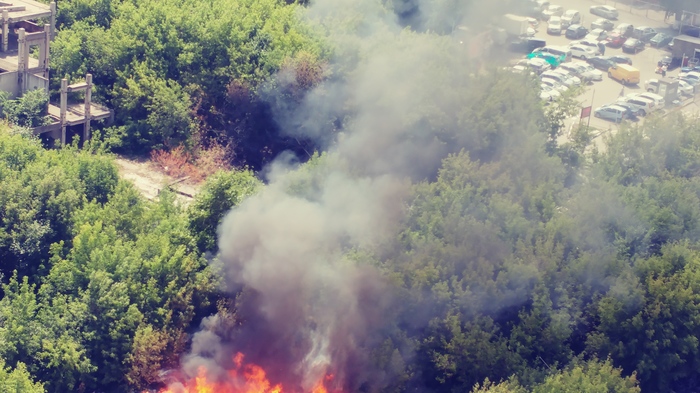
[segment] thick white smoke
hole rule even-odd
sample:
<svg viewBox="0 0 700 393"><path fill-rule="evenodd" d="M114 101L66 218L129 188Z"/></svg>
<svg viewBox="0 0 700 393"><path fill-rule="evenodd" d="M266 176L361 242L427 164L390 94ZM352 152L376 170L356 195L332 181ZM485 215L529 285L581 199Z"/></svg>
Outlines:
<svg viewBox="0 0 700 393"><path fill-rule="evenodd" d="M334 372L340 388L353 388L348 371L365 356L362 352L371 332L381 326L390 299L379 273L373 267L360 265L347 255L352 250L369 249L394 234L395 225L401 218L409 180L432 175L451 146L443 137L448 130L464 127L458 115L464 101L455 85L469 89L468 69L453 40L446 36L412 32L403 28L399 16L379 0L318 0L308 7L305 18L326 31L335 55L331 65L332 77L307 95L301 106L277 110L279 123L291 133L322 137L330 117L352 107L353 119L344 122L340 137L332 143L318 165L304 168L301 174L280 161L272 166L266 188L234 209L221 224L219 246L226 279L232 289L245 288L249 293L239 304L244 321L239 333L226 338L213 333L208 324L214 324L215 317L206 321L203 331L194 338L192 354L186 360L185 372L194 372L195 365L205 364L211 372L224 367L233 350L242 350L255 361L277 359L280 367L294 365L288 370L271 369L278 378L296 378L306 392L328 372ZM421 3L423 15L438 23L437 13L452 14L449 23L454 23L454 14L470 14L455 2L435 4L435 9L427 2Z"/></svg>

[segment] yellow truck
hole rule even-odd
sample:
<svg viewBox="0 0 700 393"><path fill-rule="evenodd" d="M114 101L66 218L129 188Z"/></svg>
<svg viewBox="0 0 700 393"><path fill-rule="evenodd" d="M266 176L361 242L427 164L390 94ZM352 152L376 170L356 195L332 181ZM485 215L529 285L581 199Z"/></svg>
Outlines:
<svg viewBox="0 0 700 393"><path fill-rule="evenodd" d="M619 81L625 85L634 85L640 83L640 71L632 66L625 64L617 64L609 68L608 73L609 78L614 79Z"/></svg>

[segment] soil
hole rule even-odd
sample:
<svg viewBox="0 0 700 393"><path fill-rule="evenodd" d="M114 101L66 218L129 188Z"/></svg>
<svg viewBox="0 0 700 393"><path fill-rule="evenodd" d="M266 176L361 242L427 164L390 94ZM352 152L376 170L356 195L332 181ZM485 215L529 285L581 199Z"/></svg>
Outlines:
<svg viewBox="0 0 700 393"><path fill-rule="evenodd" d="M121 177L132 182L136 188L145 197L150 200L155 199L161 190L169 185L172 190L175 191L177 198L181 203L186 204L191 203L194 197L199 191L201 184L191 182L186 179L177 179L167 175L154 163L147 159L143 158L134 158L121 156L117 156L115 160Z"/></svg>

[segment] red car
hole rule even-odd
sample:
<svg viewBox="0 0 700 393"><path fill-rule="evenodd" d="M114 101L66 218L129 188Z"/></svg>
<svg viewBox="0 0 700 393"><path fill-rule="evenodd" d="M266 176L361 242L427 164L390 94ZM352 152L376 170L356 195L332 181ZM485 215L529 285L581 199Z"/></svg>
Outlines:
<svg viewBox="0 0 700 393"><path fill-rule="evenodd" d="M609 33L607 40L606 38L607 44L607 46L614 47L621 47L627 38L617 33Z"/></svg>

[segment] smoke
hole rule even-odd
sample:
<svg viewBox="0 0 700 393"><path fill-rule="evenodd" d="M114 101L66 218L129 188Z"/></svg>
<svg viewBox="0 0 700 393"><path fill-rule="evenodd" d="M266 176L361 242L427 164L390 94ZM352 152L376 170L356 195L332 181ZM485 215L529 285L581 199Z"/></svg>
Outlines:
<svg viewBox="0 0 700 393"><path fill-rule="evenodd" d="M471 133L458 116L470 96L470 72L454 40L447 36L404 30L407 14L374 0L317 0L305 11L308 22L328 32L328 39L334 49L329 80L308 93L299 105L290 106L270 98L277 120L288 133L325 140L327 153L314 165L298 170L282 158L273 164L267 173L268 187L230 212L220 226L219 254L229 291L246 288L237 301L237 313L244 321L235 332L219 332L220 316L209 317L194 338L192 352L185 360L184 372L192 376L201 364L214 376L230 367L232 355L241 350L252 362L263 365L273 378L308 391L326 374L332 371L336 387L355 391L364 380L373 379L366 367L368 352L376 331L381 329L392 301L391 292L376 268L356 261L352 251L370 250L392 236L402 216L410 181L433 176L445 155L459 147L452 142L473 140L455 132ZM436 5L426 1L416 3L411 17L421 19L423 25L440 24L443 31L456 22L453 16L470 14L459 2L440 2ZM337 137L329 138L331 124L340 124ZM337 118L350 113L349 120Z"/></svg>

